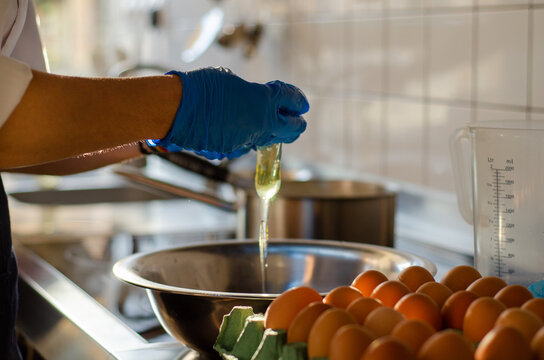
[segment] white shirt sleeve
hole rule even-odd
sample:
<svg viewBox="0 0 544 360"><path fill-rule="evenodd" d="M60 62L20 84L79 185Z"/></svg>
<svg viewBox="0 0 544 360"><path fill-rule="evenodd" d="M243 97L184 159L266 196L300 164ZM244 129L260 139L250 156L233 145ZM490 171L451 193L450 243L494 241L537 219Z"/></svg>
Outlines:
<svg viewBox="0 0 544 360"><path fill-rule="evenodd" d="M0 127L4 124L22 98L32 78L31 67L38 70L45 70L45 65L36 20L34 5L32 0L0 0Z"/></svg>
<svg viewBox="0 0 544 360"><path fill-rule="evenodd" d="M4 56L0 56L0 127L2 126L18 104L23 96L32 78L32 73L30 67L26 64Z"/></svg>

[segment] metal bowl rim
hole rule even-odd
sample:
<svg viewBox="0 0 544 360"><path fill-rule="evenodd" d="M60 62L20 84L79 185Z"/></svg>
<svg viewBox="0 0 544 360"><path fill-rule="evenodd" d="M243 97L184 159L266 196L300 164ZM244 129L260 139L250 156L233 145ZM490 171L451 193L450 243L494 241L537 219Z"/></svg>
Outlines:
<svg viewBox="0 0 544 360"><path fill-rule="evenodd" d="M244 239L242 240L224 240L216 242L206 243L191 243L181 246L174 246L155 251L138 253L128 256L116 262L112 269L113 274L119 279L127 283L153 291L166 292L179 294L225 298L262 299L273 299L280 294L237 293L217 291L192 289L162 284L146 279L136 273L132 270L130 265L134 263L141 258L167 252L197 248L213 247L219 245L234 245L238 244L253 245L258 245L258 241L251 239ZM425 258L418 255L396 249L378 245L331 240L301 239L270 239L268 244L279 245L283 244L292 245L322 245L323 247L348 248L363 250L364 249L369 249L375 252L386 253L391 253L403 257L407 260L417 261L422 266L428 270L434 276L437 271L435 264Z"/></svg>

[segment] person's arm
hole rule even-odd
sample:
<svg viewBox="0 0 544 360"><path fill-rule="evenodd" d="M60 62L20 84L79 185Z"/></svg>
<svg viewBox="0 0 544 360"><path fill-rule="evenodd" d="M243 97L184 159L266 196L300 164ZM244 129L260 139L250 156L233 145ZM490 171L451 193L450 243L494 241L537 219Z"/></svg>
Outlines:
<svg viewBox="0 0 544 360"><path fill-rule="evenodd" d="M0 129L0 170L10 170L54 162L77 157L83 154L91 154L104 149L110 149L144 139L154 138L161 139L166 135L171 127L181 98L182 88L180 80L177 76L172 75L132 78L84 78L53 75L33 70L33 78L20 102L6 122Z"/></svg>
<svg viewBox="0 0 544 360"><path fill-rule="evenodd" d="M42 175L57 175L55 176L69 175L97 169L109 165L124 162L142 156L138 142L113 148L84 154L78 156L57 161L24 167L20 167L6 170L8 172Z"/></svg>

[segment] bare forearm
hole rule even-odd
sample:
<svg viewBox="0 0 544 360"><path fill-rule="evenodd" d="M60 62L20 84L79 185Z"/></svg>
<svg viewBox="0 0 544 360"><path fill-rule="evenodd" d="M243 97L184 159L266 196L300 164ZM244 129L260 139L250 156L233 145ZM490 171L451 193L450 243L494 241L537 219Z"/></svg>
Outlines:
<svg viewBox="0 0 544 360"><path fill-rule="evenodd" d="M130 160L142 156L137 142L132 144L120 146L112 149L102 150L73 157L62 160L32 166L15 168L9 169L8 172L44 175L68 175L97 169L105 166Z"/></svg>
<svg viewBox="0 0 544 360"><path fill-rule="evenodd" d="M172 76L164 76L137 78L86 78L66 77L38 72L34 72L34 77L20 103L0 131L0 169L19 168L53 162L123 145L147 138L163 138L170 128L181 98L181 87L179 78Z"/></svg>

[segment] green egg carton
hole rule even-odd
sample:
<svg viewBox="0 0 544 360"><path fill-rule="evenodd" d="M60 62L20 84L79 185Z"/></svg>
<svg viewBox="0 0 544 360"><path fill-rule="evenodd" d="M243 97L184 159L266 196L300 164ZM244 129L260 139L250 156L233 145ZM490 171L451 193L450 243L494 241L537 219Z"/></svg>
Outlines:
<svg viewBox="0 0 544 360"><path fill-rule="evenodd" d="M239 306L233 308L231 312L224 316L214 348L221 356L225 360L308 360L307 355L307 347L306 343L301 343L286 344L287 335L285 330L277 329L265 329L264 324L264 314L254 314L252 307L245 307Z"/></svg>

